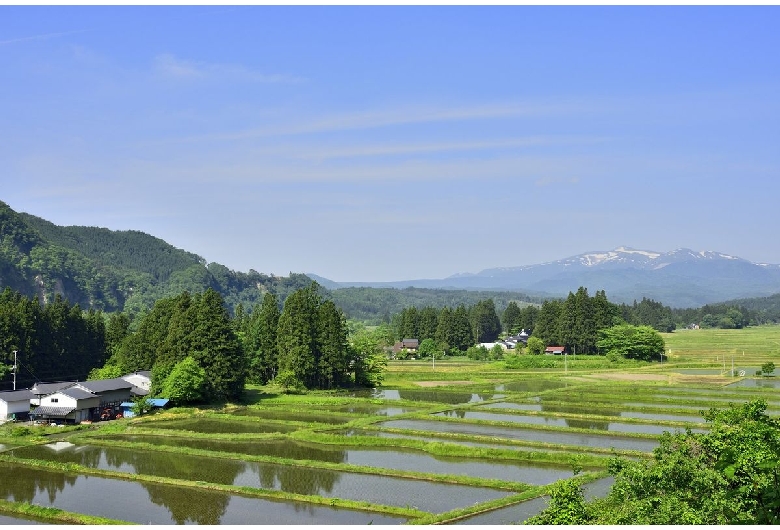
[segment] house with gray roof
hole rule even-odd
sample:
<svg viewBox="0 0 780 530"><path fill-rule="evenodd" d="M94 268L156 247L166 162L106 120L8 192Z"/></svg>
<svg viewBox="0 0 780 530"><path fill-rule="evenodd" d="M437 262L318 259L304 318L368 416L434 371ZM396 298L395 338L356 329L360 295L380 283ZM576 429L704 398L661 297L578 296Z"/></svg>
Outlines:
<svg viewBox="0 0 780 530"><path fill-rule="evenodd" d="M40 398L40 405L30 412L30 416L37 420L50 421L66 423L79 423L86 420L91 420L100 407L100 396L79 387L71 386L47 395Z"/></svg>
<svg viewBox="0 0 780 530"><path fill-rule="evenodd" d="M0 423L11 420L16 419L22 420L27 418L29 414L31 401L35 396L30 390L24 389L25 390L8 391L0 392Z"/></svg>
<svg viewBox="0 0 780 530"><path fill-rule="evenodd" d="M41 399L45 396L76 384L75 380L68 382L56 382L50 383L40 382L36 382L30 390L34 395L29 404L36 406L41 404Z"/></svg>
<svg viewBox="0 0 780 530"><path fill-rule="evenodd" d="M118 378L77 382L74 387L82 389L100 397L100 407L115 407L118 411L118 407L122 402L131 400L131 391L134 385L120 377Z"/></svg>

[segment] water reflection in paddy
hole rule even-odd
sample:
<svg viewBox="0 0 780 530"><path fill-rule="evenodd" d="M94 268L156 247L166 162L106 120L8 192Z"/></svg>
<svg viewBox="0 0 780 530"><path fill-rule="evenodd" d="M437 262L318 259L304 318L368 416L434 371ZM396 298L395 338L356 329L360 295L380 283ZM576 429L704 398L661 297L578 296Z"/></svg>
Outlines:
<svg viewBox="0 0 780 530"><path fill-rule="evenodd" d="M500 525L517 524L522 522L546 509L549 503L549 497L543 496L506 507L479 514L453 523L457 525ZM609 476L583 485L583 492L587 501L607 495L614 481L614 477Z"/></svg>
<svg viewBox="0 0 780 530"><path fill-rule="evenodd" d="M312 423L311 422L319 423L334 424L334 425L346 423L352 420L352 418L346 418L330 415L325 412L313 413L307 413L262 409L246 408L242 408L230 413L236 416L246 416L272 420L292 421Z"/></svg>
<svg viewBox="0 0 780 530"><path fill-rule="evenodd" d="M129 481L91 476L66 474L43 469L32 469L0 462L0 497L9 500L59 508L68 511L144 524L197 524L206 525L229 524L400 524L406 519L361 511L337 509L297 502L276 501L238 496L210 490Z"/></svg>
<svg viewBox="0 0 780 530"><path fill-rule="evenodd" d="M502 402L478 406L479 408L486 409L496 409L567 413L573 414L578 413L587 413L602 416L615 416L639 419L667 421L700 422L704 421L700 415L691 415L652 413L628 411L622 411L619 409L611 409L591 407L579 407L563 405L559 406L548 404L521 404L517 403Z"/></svg>
<svg viewBox="0 0 780 530"><path fill-rule="evenodd" d="M391 416L420 411L418 409L403 407L382 406L366 405L348 405L335 409L342 412L380 416Z"/></svg>
<svg viewBox="0 0 780 530"><path fill-rule="evenodd" d="M639 439L614 436L578 433L545 431L541 430L460 423L422 420L389 420L378 424L391 428L438 432L457 433L484 436L502 437L512 439L553 443L569 445L575 445L634 450L649 452L653 450L658 444L656 440Z"/></svg>
<svg viewBox="0 0 780 530"><path fill-rule="evenodd" d="M389 448L371 449L342 447L299 443L290 440L244 443L243 448L254 454L273 456L284 458L312 460L419 472L488 478L527 483L537 485L545 485L572 475L569 467L537 466L515 462L485 461L438 457L415 451L403 451ZM163 440L165 437L146 437L122 438L131 441L139 441L169 445L180 445L220 451L238 452L239 447L231 442L178 439Z"/></svg>
<svg viewBox="0 0 780 530"><path fill-rule="evenodd" d="M505 414L489 413L467 410L455 410L433 414L438 415L479 420L512 422L530 424L576 428L618 432L650 434L661 434L665 431L674 431L676 427L663 426L648 424L635 424L603 421L598 419L580 418L563 418L544 416L532 416L516 414Z"/></svg>
<svg viewBox="0 0 780 530"><path fill-rule="evenodd" d="M14 450L14 455L23 458L40 458L58 462L70 462L94 468L223 484L277 490L306 495L316 495L399 506L413 504L423 511L438 512L502 497L509 493L490 489L356 473L217 458L113 447L79 446L54 452L43 446L32 446Z"/></svg>
<svg viewBox="0 0 780 530"><path fill-rule="evenodd" d="M35 520L12 516L0 515L0 525L4 526L7 525L33 525L50 524L54 524Z"/></svg>
<svg viewBox="0 0 780 530"><path fill-rule="evenodd" d="M251 421L234 421L211 418L192 418L194 419L175 420L153 421L144 422L137 425L140 427L154 429L165 429L189 431L203 433L287 433L295 430L299 427L284 424L262 423Z"/></svg>
<svg viewBox="0 0 780 530"><path fill-rule="evenodd" d="M351 395L358 397L389 400L402 400L454 404L475 403L490 400L503 398L506 395L490 392L478 393L466 392L431 390L403 389L371 389L352 392Z"/></svg>
<svg viewBox="0 0 780 530"><path fill-rule="evenodd" d="M770 388L775 389L780 388L780 379L743 379L741 380L726 386L729 388L738 387L761 388Z"/></svg>
<svg viewBox="0 0 780 530"><path fill-rule="evenodd" d="M357 429L351 429L343 433L347 436L374 436L382 438L391 438L410 439L431 442L449 443L457 445L512 450L551 452L570 452L568 449L531 446L501 443L487 443L448 438L439 438L432 436L423 436L395 433L391 433L380 431L369 431ZM579 452L589 453L588 448L583 448Z"/></svg>
<svg viewBox="0 0 780 530"><path fill-rule="evenodd" d="M524 392L540 392L572 386L570 382L556 380L534 379L528 379L530 380L518 381L513 381L499 385L494 389L497 391Z"/></svg>

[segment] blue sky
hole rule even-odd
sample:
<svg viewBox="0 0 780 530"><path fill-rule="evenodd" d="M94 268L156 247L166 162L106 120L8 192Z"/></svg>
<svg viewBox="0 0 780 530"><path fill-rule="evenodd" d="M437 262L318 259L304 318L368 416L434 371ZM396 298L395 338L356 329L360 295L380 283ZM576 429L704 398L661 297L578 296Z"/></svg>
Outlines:
<svg viewBox="0 0 780 530"><path fill-rule="evenodd" d="M532 264L622 245L665 252L681 247L724 252L758 262L780 263L778 238L780 183L780 7L294 7L1 7L0 12L0 201L58 224L141 230L236 270L272 273L313 272L338 281L378 281L442 277L494 267Z"/></svg>

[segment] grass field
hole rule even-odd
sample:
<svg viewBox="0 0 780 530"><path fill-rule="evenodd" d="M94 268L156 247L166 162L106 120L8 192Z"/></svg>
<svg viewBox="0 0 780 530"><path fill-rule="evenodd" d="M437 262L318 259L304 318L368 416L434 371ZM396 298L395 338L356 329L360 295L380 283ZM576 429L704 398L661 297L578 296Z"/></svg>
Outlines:
<svg viewBox="0 0 780 530"><path fill-rule="evenodd" d="M760 365L768 361L780 363L780 325L767 325L742 329L720 329L678 330L672 333L662 334L666 344L667 352L671 350L670 361L677 362L693 361L691 362L722 364L725 356L727 362L733 361L743 364Z"/></svg>

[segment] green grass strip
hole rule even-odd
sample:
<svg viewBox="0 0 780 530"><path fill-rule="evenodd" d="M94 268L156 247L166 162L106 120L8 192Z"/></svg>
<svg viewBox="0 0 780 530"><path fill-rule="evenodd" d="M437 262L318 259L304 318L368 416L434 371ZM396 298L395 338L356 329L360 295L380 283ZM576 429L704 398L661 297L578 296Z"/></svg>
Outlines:
<svg viewBox="0 0 780 530"><path fill-rule="evenodd" d="M41 506L32 504L25 502L14 502L0 499L0 513L8 515L19 515L57 524L78 525L130 525L135 523L95 516L88 515L65 511L58 508Z"/></svg>

